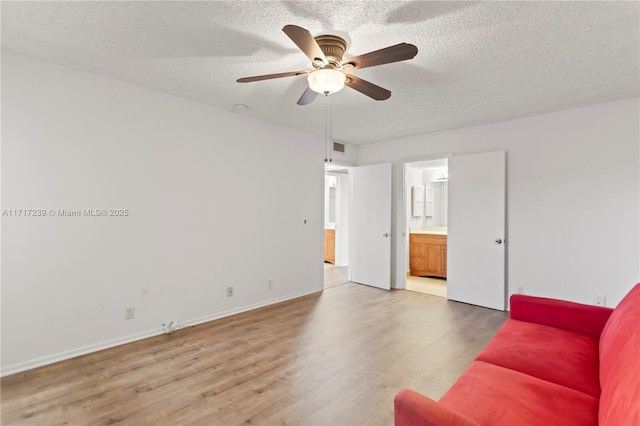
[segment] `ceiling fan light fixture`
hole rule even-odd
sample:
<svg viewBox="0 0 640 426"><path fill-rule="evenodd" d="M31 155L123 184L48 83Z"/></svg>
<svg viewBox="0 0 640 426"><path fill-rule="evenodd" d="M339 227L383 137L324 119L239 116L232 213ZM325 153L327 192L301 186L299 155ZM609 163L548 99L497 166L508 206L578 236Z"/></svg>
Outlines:
<svg viewBox="0 0 640 426"><path fill-rule="evenodd" d="M340 91L345 86L346 76L344 72L331 68L325 68L323 69L319 69L312 72L307 76L309 87L315 92L326 95Z"/></svg>
<svg viewBox="0 0 640 426"><path fill-rule="evenodd" d="M288 24L281 29L311 62L313 70L305 70L275 73L237 79L237 83L244 83L303 75L307 75L308 81L308 86L297 102L298 105L307 105L313 102L319 93L326 95L340 91L345 85L377 101L389 99L391 95L390 91L351 74L350 71L412 59L418 52L418 47L408 43L400 43L380 49L343 60L347 45L346 40L339 36L328 34L319 35L314 37L307 29L294 25Z"/></svg>

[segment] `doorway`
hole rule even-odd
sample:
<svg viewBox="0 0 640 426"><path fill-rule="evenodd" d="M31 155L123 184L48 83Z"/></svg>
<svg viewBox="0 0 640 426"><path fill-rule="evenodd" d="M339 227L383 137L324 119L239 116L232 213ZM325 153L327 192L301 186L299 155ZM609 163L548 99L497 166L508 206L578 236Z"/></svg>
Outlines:
<svg viewBox="0 0 640 426"><path fill-rule="evenodd" d="M439 297L447 298L447 245L448 223L448 158L443 158L405 164L405 191L406 197L405 216L406 254L406 289Z"/></svg>
<svg viewBox="0 0 640 426"><path fill-rule="evenodd" d="M405 213L400 216L405 222L402 227L405 235L405 250L399 252L406 256L403 263L411 276L433 275L446 279L446 298L450 300L501 310L505 310L507 297L506 284L506 188L506 151L493 151L479 153L452 155L447 157L447 174L442 173L439 180L446 181L446 225L442 227L442 235L438 237L437 232L420 233L418 228L425 227L438 231L438 223L428 222L430 195L425 188L430 188L424 177L425 171L411 171L437 159L431 159L416 163L405 163L404 204ZM423 191L411 188L420 185L424 181ZM399 279L407 278L401 268ZM434 204L437 199L434 191ZM415 217L412 208L417 212Z"/></svg>
<svg viewBox="0 0 640 426"><path fill-rule="evenodd" d="M349 244L349 216L350 184L349 167L332 164L325 164L324 213L324 289L338 286L348 282Z"/></svg>

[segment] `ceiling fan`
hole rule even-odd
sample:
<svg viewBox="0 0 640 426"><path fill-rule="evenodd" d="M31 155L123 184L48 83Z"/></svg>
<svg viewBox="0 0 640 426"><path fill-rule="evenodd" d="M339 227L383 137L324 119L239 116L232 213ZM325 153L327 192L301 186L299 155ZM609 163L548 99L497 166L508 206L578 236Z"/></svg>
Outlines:
<svg viewBox="0 0 640 426"><path fill-rule="evenodd" d="M333 35L320 35L314 38L308 30L295 25L286 25L282 30L302 51L311 61L313 71L304 70L241 78L236 81L242 83L286 77L303 75L307 76L309 86L297 102L298 105L307 105L314 101L318 94L328 95L342 89L345 85L362 93L376 100L387 100L391 95L390 91L350 74L350 71L384 64L407 60L416 56L418 50L416 46L406 43L401 43L351 58L342 59L348 45L343 38Z"/></svg>

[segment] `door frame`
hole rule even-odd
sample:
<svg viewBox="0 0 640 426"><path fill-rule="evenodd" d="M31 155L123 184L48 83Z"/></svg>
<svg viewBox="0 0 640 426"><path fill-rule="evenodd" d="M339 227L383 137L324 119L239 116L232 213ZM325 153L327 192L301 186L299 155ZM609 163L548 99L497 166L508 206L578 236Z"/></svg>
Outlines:
<svg viewBox="0 0 640 426"><path fill-rule="evenodd" d="M400 210L400 220L398 221L401 225L401 238L396 240L403 245L403 249L396 251L396 272L395 289L406 289L407 277L406 267L409 256L409 232L407 220L408 211L407 210L408 201L407 196L407 172L408 164L440 160L448 160L453 156L452 152L418 157L402 160L402 206Z"/></svg>
<svg viewBox="0 0 640 426"><path fill-rule="evenodd" d="M336 228L336 240L338 240L338 236L347 240L346 246L347 270L347 282L351 281L351 264L350 260L351 244L350 226L351 216L351 207L350 203L351 195L351 188L352 170L355 166L351 163L338 161L335 160L330 163L325 163L323 176L331 175L336 176L341 175L331 170L327 170L327 165L334 165L340 168L347 169L347 183L345 188L348 192L347 196L349 200L347 208L347 212L344 218L341 218L342 221L347 223L347 227L346 235L344 227L339 231ZM327 212L325 204L326 198L323 194L323 212ZM323 233L324 231L324 213L323 214ZM324 268L323 270L323 283L324 281ZM322 240L324 245L324 237ZM322 258L324 264L324 257L323 259Z"/></svg>

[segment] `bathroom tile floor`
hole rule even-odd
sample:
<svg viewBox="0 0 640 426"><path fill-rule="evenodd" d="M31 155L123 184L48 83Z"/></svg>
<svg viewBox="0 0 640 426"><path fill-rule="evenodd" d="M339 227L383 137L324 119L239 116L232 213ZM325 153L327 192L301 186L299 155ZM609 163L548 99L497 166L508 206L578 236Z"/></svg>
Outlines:
<svg viewBox="0 0 640 426"><path fill-rule="evenodd" d="M326 289L348 283L347 272L347 266L338 267L326 262L324 264L324 288Z"/></svg>
<svg viewBox="0 0 640 426"><path fill-rule="evenodd" d="M446 279L425 277L419 277L407 275L406 289L408 290L422 293L446 298L447 294Z"/></svg>

